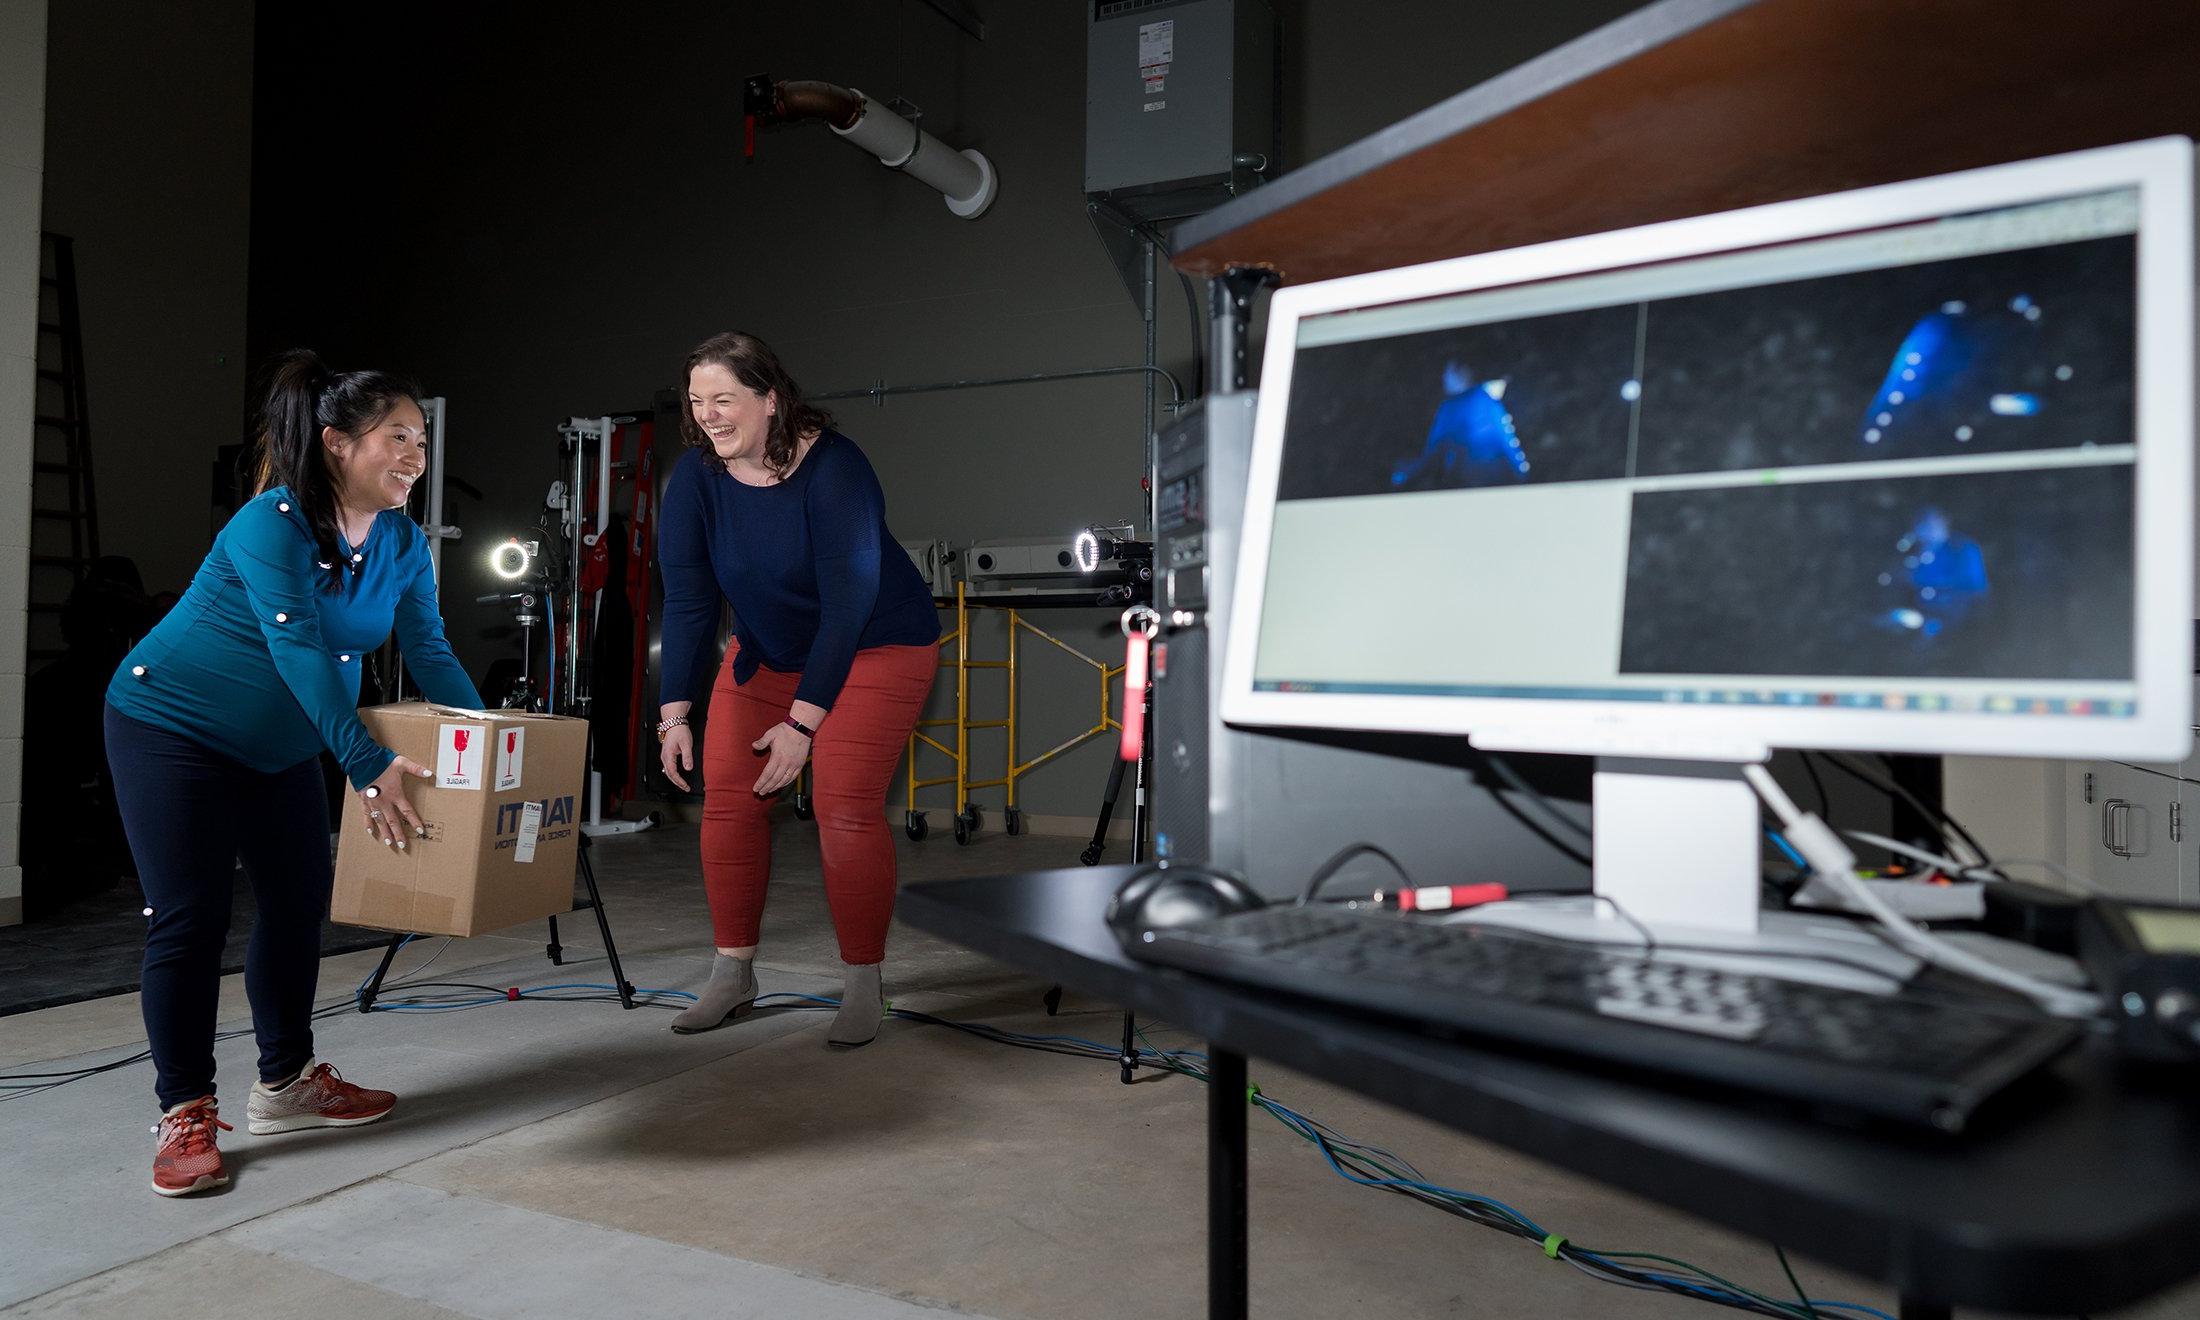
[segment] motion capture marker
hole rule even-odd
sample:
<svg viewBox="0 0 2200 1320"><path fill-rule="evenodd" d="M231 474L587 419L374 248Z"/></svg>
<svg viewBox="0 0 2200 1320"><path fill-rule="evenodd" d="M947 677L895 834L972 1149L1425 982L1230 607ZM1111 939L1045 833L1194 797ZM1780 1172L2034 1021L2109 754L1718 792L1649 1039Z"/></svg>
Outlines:
<svg viewBox="0 0 2200 1320"><path fill-rule="evenodd" d="M1884 586L1891 586L1893 582L1892 575L1887 573L1881 573L1878 578L1879 585Z"/></svg>
<svg viewBox="0 0 2200 1320"><path fill-rule="evenodd" d="M1890 392L1888 396L1888 403L1895 405L1900 405L1905 401L1906 395L1901 391L1898 390Z"/></svg>
<svg viewBox="0 0 2200 1320"><path fill-rule="evenodd" d="M1640 399L1642 391L1641 382L1636 379L1629 379L1623 383L1620 389L1620 394L1623 400L1633 402Z"/></svg>
<svg viewBox="0 0 2200 1320"><path fill-rule="evenodd" d="M287 514L290 510L291 506L286 502L278 503L278 511Z"/></svg>
<svg viewBox="0 0 2200 1320"><path fill-rule="evenodd" d="M1905 381L1914 381L1916 378L1916 371L1911 368L1905 368L1901 374L1901 378Z"/></svg>
<svg viewBox="0 0 2200 1320"><path fill-rule="evenodd" d="M1913 351L1907 354L1905 358L1905 363L1910 366L1914 366L1919 365L1922 361L1922 354Z"/></svg>
<svg viewBox="0 0 2200 1320"><path fill-rule="evenodd" d="M2025 309L2023 314L2028 321L2032 322L2036 322L2040 320L2042 316L2042 309L2035 305Z"/></svg>
<svg viewBox="0 0 2200 1320"><path fill-rule="evenodd" d="M340 654L339 658L340 662L349 663L352 658L350 654L346 653L344 654Z"/></svg>
<svg viewBox="0 0 2200 1320"><path fill-rule="evenodd" d="M2056 380L2067 381L2073 377L2075 371L2069 364L2057 366L2055 373Z"/></svg>
<svg viewBox="0 0 2200 1320"><path fill-rule="evenodd" d="M1936 598L1936 589L1928 586L1920 589L1920 598L1927 601L1930 601Z"/></svg>
<svg viewBox="0 0 2200 1320"><path fill-rule="evenodd" d="M1942 304L1940 309L1943 313L1951 315L1961 315L1967 312L1967 304L1962 300L1950 300Z"/></svg>
<svg viewBox="0 0 2200 1320"><path fill-rule="evenodd" d="M351 562L356 565L363 561L363 553L355 552L351 557Z"/></svg>
<svg viewBox="0 0 2200 1320"><path fill-rule="evenodd" d="M2028 416L2037 414L2041 409L2037 396L2027 393L2002 393L1991 396L1988 406L1995 414L2007 416Z"/></svg>
<svg viewBox="0 0 2200 1320"><path fill-rule="evenodd" d="M1865 430L1864 438L1867 443L1874 444L1878 443L1882 437L1882 432L1877 427Z"/></svg>
<svg viewBox="0 0 2200 1320"><path fill-rule="evenodd" d="M1955 437L1958 442L1968 442L1973 438L1975 433L1972 427L1968 425L1958 426L1955 432Z"/></svg>
<svg viewBox="0 0 2200 1320"><path fill-rule="evenodd" d="M1891 425L1893 418L1891 413L1885 412L1881 412L1876 419L1877 423L1882 427Z"/></svg>
<svg viewBox="0 0 2200 1320"><path fill-rule="evenodd" d="M147 673L147 667L141 664L133 667L131 671L134 677L143 678Z"/></svg>
<svg viewBox="0 0 2200 1320"><path fill-rule="evenodd" d="M1920 563L1919 557L1915 555L1905 556L1905 568L1914 569L1918 567Z"/></svg>
<svg viewBox="0 0 2200 1320"><path fill-rule="evenodd" d="M283 612L278 612L274 617L276 623L287 623L289 615Z"/></svg>
<svg viewBox="0 0 2200 1320"><path fill-rule="evenodd" d="M147 906L142 909L142 916L149 918L154 915L154 910L151 906Z"/></svg>
<svg viewBox="0 0 2200 1320"><path fill-rule="evenodd" d="M333 567L332 563L325 561L316 561L319 568L327 570Z"/></svg>
<svg viewBox="0 0 2200 1320"><path fill-rule="evenodd" d="M1918 562L1922 564L1930 564L1934 562L1934 552L1930 551L1925 551L1920 554Z"/></svg>

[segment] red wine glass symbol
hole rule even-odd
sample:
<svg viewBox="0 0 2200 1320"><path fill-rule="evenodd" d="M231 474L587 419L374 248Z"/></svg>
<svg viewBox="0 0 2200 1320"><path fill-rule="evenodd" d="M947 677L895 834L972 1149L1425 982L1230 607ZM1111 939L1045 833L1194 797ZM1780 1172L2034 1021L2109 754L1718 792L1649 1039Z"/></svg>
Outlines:
<svg viewBox="0 0 2200 1320"><path fill-rule="evenodd" d="M464 779L463 765L463 753L466 749L470 740L470 730L460 728L453 730L453 742L454 750L459 754L456 766L456 777Z"/></svg>

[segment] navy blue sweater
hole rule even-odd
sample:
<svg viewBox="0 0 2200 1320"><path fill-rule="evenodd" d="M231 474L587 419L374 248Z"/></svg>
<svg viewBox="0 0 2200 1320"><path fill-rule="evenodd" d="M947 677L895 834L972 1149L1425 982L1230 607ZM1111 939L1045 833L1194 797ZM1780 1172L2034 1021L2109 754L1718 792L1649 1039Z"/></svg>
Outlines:
<svg viewBox="0 0 2200 1320"><path fill-rule="evenodd" d="M795 699L831 708L859 649L888 645L936 643L941 633L929 589L913 563L887 530L882 489L868 460L851 440L828 429L784 482L768 487L749 486L707 463L701 451L683 453L667 483L661 510L658 557L665 592L660 703L697 700L713 659L721 597L734 608L735 681L746 682L759 666L803 674Z"/></svg>

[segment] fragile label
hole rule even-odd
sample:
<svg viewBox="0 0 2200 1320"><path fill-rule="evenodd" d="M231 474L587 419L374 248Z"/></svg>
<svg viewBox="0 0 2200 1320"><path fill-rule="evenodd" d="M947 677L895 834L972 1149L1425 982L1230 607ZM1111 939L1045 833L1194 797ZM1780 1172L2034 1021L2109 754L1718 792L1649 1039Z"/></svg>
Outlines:
<svg viewBox="0 0 2200 1320"><path fill-rule="evenodd" d="M520 863L530 863L533 859L542 822L543 806L542 802L529 802L523 805L515 850L515 860Z"/></svg>
<svg viewBox="0 0 2200 1320"><path fill-rule="evenodd" d="M522 761L524 749L524 728L507 728L499 734L497 769L493 790L499 792L520 788L522 782Z"/></svg>
<svg viewBox="0 0 2200 1320"><path fill-rule="evenodd" d="M479 726L456 724L440 724L438 733L437 782L440 787L478 790L482 787L485 775L484 763L489 753L486 728Z"/></svg>

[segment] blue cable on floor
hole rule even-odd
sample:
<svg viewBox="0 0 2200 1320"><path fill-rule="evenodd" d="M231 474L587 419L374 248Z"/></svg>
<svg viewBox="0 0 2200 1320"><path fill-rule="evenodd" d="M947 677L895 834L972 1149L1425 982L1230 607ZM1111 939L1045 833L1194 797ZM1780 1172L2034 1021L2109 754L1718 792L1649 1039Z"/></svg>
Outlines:
<svg viewBox="0 0 2200 1320"><path fill-rule="evenodd" d="M1538 1223L1498 1199L1411 1178L1373 1178L1346 1170L1331 1148L1332 1144L1375 1153L1410 1168L1410 1163L1386 1150L1356 1141L1253 1090L1248 1099L1315 1145L1335 1174L1359 1186L1407 1188L1458 1202L1488 1206L1538 1234L1548 1236ZM375 1012L435 1012L458 1011L516 999L537 999L548 1002L574 1002L571 998L546 992L579 990L617 993L618 987L599 983L558 983L513 990L511 994L463 1000L376 1004ZM985 1026L978 1034L1009 1042L1075 1045L1095 1052L1096 1056L1113 1060L1121 1052L1114 1046L1069 1035L1028 1035ZM1688 1296L1723 1304L1736 1300L1738 1295L1701 1280L1637 1270L1635 1276L1659 1283ZM1164 1050L1150 1045L1133 1051L1140 1062L1178 1068L1177 1059L1207 1059L1202 1052ZM1810 1299L1810 1307L1852 1312L1882 1320L1896 1320L1883 1310L1859 1303ZM837 1007L838 999L799 992L777 992L757 997L756 1004L792 1000ZM637 999L659 996L695 1000L692 991L636 987L633 992ZM1585 1250L1580 1255L1617 1272L1623 1267ZM1801 860L1783 838L1768 829L1767 834L1784 851ZM911 1017L905 1011L888 1008L893 1016Z"/></svg>

